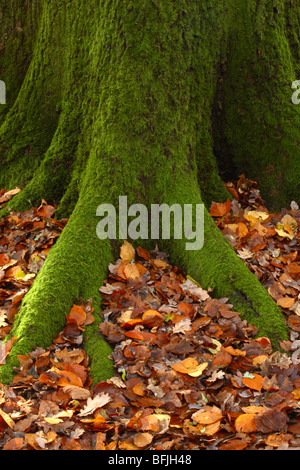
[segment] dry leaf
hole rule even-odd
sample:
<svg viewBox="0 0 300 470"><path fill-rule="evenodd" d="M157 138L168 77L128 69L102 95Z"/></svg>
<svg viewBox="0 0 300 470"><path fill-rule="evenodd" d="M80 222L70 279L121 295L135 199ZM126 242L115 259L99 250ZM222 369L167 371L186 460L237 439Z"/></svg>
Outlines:
<svg viewBox="0 0 300 470"><path fill-rule="evenodd" d="M221 410L215 406L205 406L200 410L194 413L191 417L193 420L199 424L206 425L212 424L222 419L223 415Z"/></svg>
<svg viewBox="0 0 300 470"><path fill-rule="evenodd" d="M243 414L238 417L235 421L235 427L237 432L247 433L256 432L256 428L255 421L254 419L256 415L255 414L247 413L248 414Z"/></svg>
<svg viewBox="0 0 300 470"><path fill-rule="evenodd" d="M246 373L242 379L242 383L249 388L254 390L261 391L263 378L262 376L256 373L251 373L246 376Z"/></svg>
<svg viewBox="0 0 300 470"><path fill-rule="evenodd" d="M91 395L90 391L87 389L73 385L71 385L63 387L63 391L68 394L69 394L72 399L77 400L87 400Z"/></svg>
<svg viewBox="0 0 300 470"><path fill-rule="evenodd" d="M133 246L126 240L125 240L120 250L120 256L123 262L128 263L130 263L135 257L135 250Z"/></svg>
<svg viewBox="0 0 300 470"><path fill-rule="evenodd" d="M134 444L139 448L143 448L150 444L152 442L153 438L153 436L149 433L139 433L135 435L134 440Z"/></svg>
<svg viewBox="0 0 300 470"><path fill-rule="evenodd" d="M109 394L105 393L102 393L97 395L93 398L88 398L87 403L83 409L79 414L79 416L84 416L88 415L92 413L97 409L102 407L112 400L112 399Z"/></svg>

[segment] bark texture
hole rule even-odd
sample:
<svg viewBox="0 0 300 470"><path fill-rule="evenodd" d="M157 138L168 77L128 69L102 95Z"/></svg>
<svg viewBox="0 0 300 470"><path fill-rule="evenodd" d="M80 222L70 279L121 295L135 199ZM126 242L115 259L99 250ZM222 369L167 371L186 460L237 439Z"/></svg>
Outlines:
<svg viewBox="0 0 300 470"><path fill-rule="evenodd" d="M33 346L47 346L60 330L75 299L93 297L96 312L100 312L101 302L98 290L107 274L107 266L117 254L118 244L113 241L100 241L96 235L96 208L103 203L118 205L119 195L127 195L129 204L199 204L229 198L221 179L222 174L245 172L250 177L257 177L274 206L287 203L299 194L298 108L291 104L291 82L296 79L299 35L299 14L292 1L201 1L186 0L170 1L41 0L37 2L5 0L1 6L1 79L6 80L9 100L2 112L5 117L0 128L0 186L9 189L18 185L24 189L12 200L11 209L22 210L43 199L60 203L56 216L71 217L58 242L51 251L31 290L25 297L12 334L18 337L5 364L0 370L0 381L8 382L19 354L24 354ZM185 251L185 240L160 241L160 247L169 251L173 262L179 264L205 288L212 287L216 296L227 296L238 310L277 346L280 338L286 338L286 327L280 310L224 239L206 210L204 248L197 251ZM87 330L87 351L90 356L92 376L98 381L113 375L113 368L108 356L110 350L99 334L96 323ZM13 63L16 54L18 67L13 78ZM17 56L19 47L25 59ZM15 29L18 20L21 30Z"/></svg>

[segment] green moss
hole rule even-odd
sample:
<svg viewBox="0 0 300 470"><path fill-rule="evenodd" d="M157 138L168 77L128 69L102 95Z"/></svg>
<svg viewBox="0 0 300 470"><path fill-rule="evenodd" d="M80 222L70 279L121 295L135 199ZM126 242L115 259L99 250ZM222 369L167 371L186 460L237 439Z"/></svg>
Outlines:
<svg viewBox="0 0 300 470"><path fill-rule="evenodd" d="M98 303L99 287L107 275L107 266L114 258L109 241L100 241L96 236L96 208L104 202L117 206L119 196L128 195L128 205L140 202L150 207L150 203L193 204L227 199L228 195L221 181L215 156L236 174L242 171L259 180L264 192L269 192L276 206L282 192L285 202L296 194L299 179L298 136L299 111L290 104L290 84L295 78L295 47L291 53L289 46L296 39L285 33L284 1L275 2L281 13L278 18L271 0L239 2L209 0L202 2L159 0L153 2L83 1L57 2L44 1L33 48L29 49L25 68L26 75L0 129L0 188L21 185L23 189L10 203L11 209L22 209L43 199L60 203L57 215L71 215L70 220L34 283L30 293L26 295L12 332L18 338L4 367L0 369L0 380L8 380L18 355L33 345L48 345L64 324L65 317L76 298L93 299ZM279 337L286 338L286 328L280 311L258 281L236 256L206 212L204 249L192 252L185 251L185 240L160 241L174 261L205 287L212 287L216 296L224 296L277 345ZM111 349L102 341L96 322L86 333L92 373L99 380L113 372L112 363L106 358ZM283 171L282 160L290 164Z"/></svg>
<svg viewBox="0 0 300 470"><path fill-rule="evenodd" d="M257 5L253 2L238 2L233 15L233 20L228 39L228 52L222 76L222 85L220 89L221 109L215 122L214 136L217 148L225 167L230 168L229 175L237 176L243 173L259 182L261 191L270 208L289 207L291 200L298 200L300 189L299 183L300 171L299 144L300 108L291 102L292 92L291 86L293 81L298 79L299 64L295 66L295 46L291 50L290 44L296 40L291 38L291 28L287 28L292 18L294 24L292 31L298 35L297 23L299 19L298 11L283 1L263 0Z"/></svg>

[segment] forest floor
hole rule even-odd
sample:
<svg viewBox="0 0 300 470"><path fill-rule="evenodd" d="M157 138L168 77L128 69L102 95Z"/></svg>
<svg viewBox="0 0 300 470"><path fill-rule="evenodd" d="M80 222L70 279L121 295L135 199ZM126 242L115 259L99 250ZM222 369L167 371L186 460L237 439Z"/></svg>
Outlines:
<svg viewBox="0 0 300 470"><path fill-rule="evenodd" d="M26 356L19 357L20 367L12 383L6 386L0 384L0 450L188 450L300 450L300 244L300 210L295 202L278 214L270 213L262 200L256 183L241 177L239 181L226 185L234 198L232 202L214 203L210 211L220 229L229 242L281 308L289 330L289 341L281 341L281 352L273 351L268 338L256 338L257 329L243 321L226 299L215 299L178 267L172 265L167 255L156 249L150 253L141 247L135 250L127 241L121 248L120 259L108 267L107 281L99 288L103 298L101 333L113 348L112 356L116 372L114 378L94 385L89 375L89 360L83 348L83 331L94 319L91 301L74 305L66 319L66 326L47 350L38 348ZM45 259L67 222L52 219L54 208L43 201L39 208L33 208L27 212L11 214L0 221L0 341L4 340L11 329L22 299L31 286ZM6 204L15 193L0 192L0 206ZM11 346L8 342L0 360L4 362Z"/></svg>

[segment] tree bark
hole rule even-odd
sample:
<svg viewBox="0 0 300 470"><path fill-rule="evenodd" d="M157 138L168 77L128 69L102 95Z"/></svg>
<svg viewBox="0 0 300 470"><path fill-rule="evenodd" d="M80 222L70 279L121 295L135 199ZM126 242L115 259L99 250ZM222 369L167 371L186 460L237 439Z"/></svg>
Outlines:
<svg viewBox="0 0 300 470"><path fill-rule="evenodd" d="M25 298L11 334L18 337L6 362L0 369L0 380L4 383L11 379L17 356L36 346L46 347L62 328L66 315L76 299L93 297L97 313L101 308L99 288L107 274L107 267L117 254L118 245L112 240L98 240L96 233L97 224L96 209L101 204L112 204L117 207L119 196L127 195L129 204L143 203L150 209L151 204L210 204L212 200L224 200L229 197L221 180L216 154L221 162L221 170L225 171L230 163L237 172L244 171L251 176L260 170L262 187L271 195L275 205L297 196L297 183L291 188L291 178L299 173L299 153L296 129L299 117L298 109L290 105L289 83L294 80L298 20L291 14L297 7L286 8L289 2L278 1L280 13L274 13L273 2L248 0L246 6L233 6L226 0L217 3L212 1L120 1L42 0L35 21L37 28L36 39L29 41L24 69L24 80L15 80L18 90L7 103L5 119L0 128L0 186L8 189L18 185L24 189L9 203L12 210L23 210L31 204L39 204L42 198L60 203L56 216L70 216L69 222ZM205 209L205 241L202 250L185 251L185 240L159 240L160 248L168 250L172 260L183 268L205 288L211 287L215 296L226 296L248 321L258 326L260 335L267 335L275 346L286 337L286 327L280 310L259 282L232 250ZM107 358L110 350L99 333L96 323L88 328L86 345L91 361L91 373L95 380L104 380L113 374L113 366ZM35 3L6 1L12 8L16 2L27 13L22 26L24 35L28 36ZM274 106L264 80L270 81L274 74L279 95ZM268 109L268 123L262 128L264 106ZM4 44L2 53L7 57L6 47L13 42L11 35ZM277 192L279 176L288 175ZM283 25L294 20L287 36ZM285 65L282 69L275 68L276 60ZM259 49L269 51L262 60ZM273 25L280 33L277 43ZM282 145L278 151L279 127ZM257 125L252 129L253 115ZM274 72L267 72L270 65Z"/></svg>

